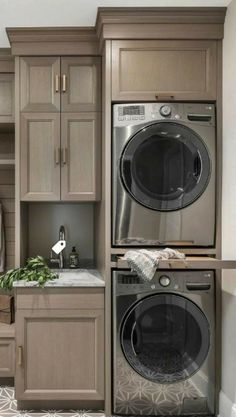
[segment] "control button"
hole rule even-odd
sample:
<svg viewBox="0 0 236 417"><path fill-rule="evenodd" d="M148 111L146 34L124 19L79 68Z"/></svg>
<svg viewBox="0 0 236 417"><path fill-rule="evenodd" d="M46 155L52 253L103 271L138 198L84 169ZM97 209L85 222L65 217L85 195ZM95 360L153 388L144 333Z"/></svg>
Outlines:
<svg viewBox="0 0 236 417"><path fill-rule="evenodd" d="M160 114L164 117L168 117L171 113L171 107L168 105L164 105L160 107Z"/></svg>
<svg viewBox="0 0 236 417"><path fill-rule="evenodd" d="M155 289L156 288L155 284L152 284L151 287L151 289Z"/></svg>
<svg viewBox="0 0 236 417"><path fill-rule="evenodd" d="M164 275L159 278L159 282L161 286L165 287L169 286L171 281L169 277Z"/></svg>
<svg viewBox="0 0 236 417"><path fill-rule="evenodd" d="M140 116L140 120L144 120L145 118L145 116Z"/></svg>
<svg viewBox="0 0 236 417"><path fill-rule="evenodd" d="M119 116L118 119L119 121L123 121L124 119L124 117L123 116Z"/></svg>
<svg viewBox="0 0 236 417"><path fill-rule="evenodd" d="M125 119L126 120L128 121L132 119L131 118L130 116L126 116Z"/></svg>
<svg viewBox="0 0 236 417"><path fill-rule="evenodd" d="M181 119L180 118L180 115L178 114L177 114L173 117L177 120Z"/></svg>

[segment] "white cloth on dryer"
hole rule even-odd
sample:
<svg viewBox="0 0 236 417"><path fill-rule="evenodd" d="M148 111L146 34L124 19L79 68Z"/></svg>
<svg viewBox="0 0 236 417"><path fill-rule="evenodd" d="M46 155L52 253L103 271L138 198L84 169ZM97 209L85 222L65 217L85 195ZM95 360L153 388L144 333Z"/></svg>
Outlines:
<svg viewBox="0 0 236 417"><path fill-rule="evenodd" d="M175 259L184 259L186 255L176 250L168 248L166 248L162 250L148 250L144 249L132 250L127 251L124 257L132 271L136 272L139 277L146 281L150 281L153 277L155 273L158 266L160 260Z"/></svg>

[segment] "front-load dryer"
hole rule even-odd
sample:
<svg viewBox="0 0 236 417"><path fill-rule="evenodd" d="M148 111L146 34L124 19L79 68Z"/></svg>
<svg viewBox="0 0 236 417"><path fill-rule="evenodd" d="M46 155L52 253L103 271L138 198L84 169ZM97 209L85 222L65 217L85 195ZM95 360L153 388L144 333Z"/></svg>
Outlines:
<svg viewBox="0 0 236 417"><path fill-rule="evenodd" d="M214 245L215 227L215 189L216 185L215 174L216 145L215 122L215 105L208 103L136 103L134 104L114 104L113 109L112 163L112 246L183 246L210 247Z"/></svg>
<svg viewBox="0 0 236 417"><path fill-rule="evenodd" d="M214 271L173 271L167 270L158 271L151 282L144 282L136 275L128 271L113 271L113 414L128 416L209 416L215 415L215 294Z"/></svg>

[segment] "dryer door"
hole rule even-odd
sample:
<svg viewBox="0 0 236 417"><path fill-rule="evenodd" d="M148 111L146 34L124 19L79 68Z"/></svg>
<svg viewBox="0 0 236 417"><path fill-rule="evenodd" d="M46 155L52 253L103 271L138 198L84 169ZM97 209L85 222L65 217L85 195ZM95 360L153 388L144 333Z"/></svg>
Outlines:
<svg viewBox="0 0 236 417"><path fill-rule="evenodd" d="M162 211L169 211L178 210L191 204L203 193L209 181L211 172L211 164L208 151L202 139L191 129L179 123L171 122L159 122L144 128L137 132L129 141L123 151L120 162L120 176L123 183L130 196L142 205L151 209Z"/></svg>
<svg viewBox="0 0 236 417"><path fill-rule="evenodd" d="M138 373L146 379L163 384L183 381L188 378L199 370L207 357L210 345L210 331L208 321L206 317L200 309L191 301L185 297L173 294L165 294L161 293L143 299L135 304L123 319L120 332L120 340L123 352L130 366Z"/></svg>

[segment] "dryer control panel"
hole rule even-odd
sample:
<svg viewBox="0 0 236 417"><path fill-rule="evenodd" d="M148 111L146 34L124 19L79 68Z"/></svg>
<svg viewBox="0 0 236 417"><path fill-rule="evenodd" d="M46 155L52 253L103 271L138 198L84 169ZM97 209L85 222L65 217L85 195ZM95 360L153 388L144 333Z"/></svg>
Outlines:
<svg viewBox="0 0 236 417"><path fill-rule="evenodd" d="M113 107L113 127L122 127L138 125L143 123L161 120L167 120L208 124L213 126L215 122L215 108L213 104L209 103L175 103L177 102L163 103L155 102L153 103L129 103L115 104Z"/></svg>

